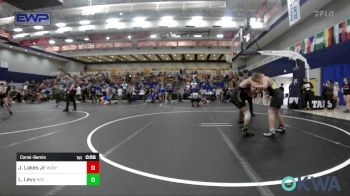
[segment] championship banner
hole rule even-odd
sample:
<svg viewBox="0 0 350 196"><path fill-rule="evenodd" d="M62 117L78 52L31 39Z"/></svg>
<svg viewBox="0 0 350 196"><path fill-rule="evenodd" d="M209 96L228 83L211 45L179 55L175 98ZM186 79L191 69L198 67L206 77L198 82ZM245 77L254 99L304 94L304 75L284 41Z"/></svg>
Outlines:
<svg viewBox="0 0 350 196"><path fill-rule="evenodd" d="M25 47L37 45L49 45L49 41L48 38L37 38L39 39L25 40L20 41L20 46Z"/></svg>
<svg viewBox="0 0 350 196"><path fill-rule="evenodd" d="M300 14L300 0L288 0L288 11L289 21L289 25L291 26L299 21L301 17Z"/></svg>
<svg viewBox="0 0 350 196"><path fill-rule="evenodd" d="M302 97L302 92L303 80L305 77L305 66L303 62L299 60L297 60L297 68L294 68L292 74L293 72L293 78L292 82L290 86L290 92L288 100L288 108L293 109L302 109L303 102Z"/></svg>
<svg viewBox="0 0 350 196"><path fill-rule="evenodd" d="M7 39L10 39L11 37L11 33L8 31L4 29L0 29L0 37Z"/></svg>
<svg viewBox="0 0 350 196"><path fill-rule="evenodd" d="M198 42L198 46L214 46L212 47L218 46L218 45L217 41L213 40L203 40Z"/></svg>

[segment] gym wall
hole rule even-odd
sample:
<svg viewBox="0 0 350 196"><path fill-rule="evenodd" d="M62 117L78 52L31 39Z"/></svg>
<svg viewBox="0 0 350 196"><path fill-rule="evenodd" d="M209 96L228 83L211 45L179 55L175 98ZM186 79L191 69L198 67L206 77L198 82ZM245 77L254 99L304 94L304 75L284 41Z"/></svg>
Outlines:
<svg viewBox="0 0 350 196"><path fill-rule="evenodd" d="M196 70L202 72L215 72L218 70L224 72L231 71L231 65L227 63L220 63L214 62L212 63L140 63L118 64L92 64L87 66L87 72L104 71L110 71L115 74L126 72L159 72L157 71L165 72L163 71L170 72L179 72L180 69L185 70Z"/></svg>
<svg viewBox="0 0 350 196"><path fill-rule="evenodd" d="M0 60L8 63L8 69L0 69L0 79L7 80L14 80L18 82L28 81L33 80L42 80L51 76L55 72L57 72L60 68L68 72L84 72L84 65L80 63L67 60L63 61L53 59L42 56L26 53L14 50L7 48L0 48Z"/></svg>

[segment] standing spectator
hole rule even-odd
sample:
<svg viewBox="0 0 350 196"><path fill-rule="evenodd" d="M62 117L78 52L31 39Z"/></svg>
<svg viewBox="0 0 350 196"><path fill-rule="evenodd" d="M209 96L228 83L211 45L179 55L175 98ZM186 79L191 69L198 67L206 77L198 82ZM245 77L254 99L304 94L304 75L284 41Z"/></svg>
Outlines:
<svg viewBox="0 0 350 196"><path fill-rule="evenodd" d="M339 90L340 92L339 84L338 82L334 82L334 85L333 92L334 90L333 94L333 98L335 102L335 107L339 108Z"/></svg>
<svg viewBox="0 0 350 196"><path fill-rule="evenodd" d="M281 83L280 88L283 93L284 93L284 85L285 84Z"/></svg>
<svg viewBox="0 0 350 196"><path fill-rule="evenodd" d="M90 93L90 97L92 101L92 103L96 103L97 101L97 97L95 84L91 84L90 88L89 89Z"/></svg>
<svg viewBox="0 0 350 196"><path fill-rule="evenodd" d="M303 104L303 108L306 109L304 108L310 109L308 108L312 107L312 102L313 94L312 89L314 88L312 84L313 83L308 82L307 79L304 79L303 82L302 90Z"/></svg>
<svg viewBox="0 0 350 196"><path fill-rule="evenodd" d="M134 86L133 85L129 85L127 89L127 98L129 103L131 103L133 101L132 98L134 91Z"/></svg>
<svg viewBox="0 0 350 196"><path fill-rule="evenodd" d="M343 79L343 83L342 90L345 103L346 107L344 111L344 113L349 113L350 111L350 85L349 81L347 77L344 77Z"/></svg>
<svg viewBox="0 0 350 196"><path fill-rule="evenodd" d="M81 100L82 91L80 85L78 85L76 89L76 100L79 101Z"/></svg>
<svg viewBox="0 0 350 196"><path fill-rule="evenodd" d="M53 97L55 101L56 107L58 108L60 107L61 91L60 86L59 86L57 81L55 81L54 84L53 89L52 87Z"/></svg>
<svg viewBox="0 0 350 196"><path fill-rule="evenodd" d="M117 91L118 97L118 101L122 101L123 95L123 90L121 86L119 84Z"/></svg>
<svg viewBox="0 0 350 196"><path fill-rule="evenodd" d="M0 107L4 107L5 110L9 112L10 115L13 115L13 113L11 109L11 106L9 100L10 87L8 86L6 82L0 81Z"/></svg>
<svg viewBox="0 0 350 196"><path fill-rule="evenodd" d="M330 100L332 104L334 102L333 100L334 94L333 96L334 90L334 88L332 80L327 80L327 81L324 85L324 91L323 96L326 101L327 104ZM329 107L328 109L330 109Z"/></svg>

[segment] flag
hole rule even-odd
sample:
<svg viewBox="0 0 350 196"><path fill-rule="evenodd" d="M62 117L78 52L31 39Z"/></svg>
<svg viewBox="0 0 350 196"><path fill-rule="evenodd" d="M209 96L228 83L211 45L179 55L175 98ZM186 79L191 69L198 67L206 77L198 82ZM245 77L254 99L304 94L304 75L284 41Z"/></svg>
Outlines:
<svg viewBox="0 0 350 196"><path fill-rule="evenodd" d="M350 19L347 19L347 29L346 27L347 35L347 40L350 40Z"/></svg>
<svg viewBox="0 0 350 196"><path fill-rule="evenodd" d="M316 38L314 50L316 51L321 49L324 48L325 43L324 43L325 41L324 32L320 32L316 34Z"/></svg>
<svg viewBox="0 0 350 196"><path fill-rule="evenodd" d="M347 27L346 26L346 21L344 21L334 26L334 30L335 42L337 44L341 43L345 43L346 41L347 36L346 31Z"/></svg>
<svg viewBox="0 0 350 196"><path fill-rule="evenodd" d="M306 54L307 52L306 48L308 40L308 38L307 38L301 41L301 49L300 53L302 54Z"/></svg>
<svg viewBox="0 0 350 196"><path fill-rule="evenodd" d="M306 47L307 53L310 53L314 51L315 41L315 36L312 36L308 38L307 45Z"/></svg>
<svg viewBox="0 0 350 196"><path fill-rule="evenodd" d="M291 51L295 51L295 45L291 45L293 46L289 46L289 50Z"/></svg>
<svg viewBox="0 0 350 196"><path fill-rule="evenodd" d="M335 44L339 44L339 33L340 29L339 28L339 24L335 24L337 25L334 25L333 30L334 42Z"/></svg>
<svg viewBox="0 0 350 196"><path fill-rule="evenodd" d="M299 40L295 45L295 50L294 51L298 53L300 53L301 49L301 43Z"/></svg>
<svg viewBox="0 0 350 196"><path fill-rule="evenodd" d="M325 31L325 46L326 48L332 46L334 41L332 40L334 39L333 32L333 27L329 27L331 28L327 28Z"/></svg>

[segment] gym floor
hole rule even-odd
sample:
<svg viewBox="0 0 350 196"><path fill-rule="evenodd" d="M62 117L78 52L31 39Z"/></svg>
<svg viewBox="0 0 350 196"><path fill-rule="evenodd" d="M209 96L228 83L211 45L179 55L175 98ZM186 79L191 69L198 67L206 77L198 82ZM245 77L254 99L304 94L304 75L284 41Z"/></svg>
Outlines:
<svg viewBox="0 0 350 196"><path fill-rule="evenodd" d="M0 114L0 195L264 195L350 195L350 130L350 121L318 116L289 110L282 110L285 117L287 130L286 134L279 134L274 138L265 138L261 134L268 129L266 107L254 105L256 114L253 118L250 129L256 136L245 138L241 136L237 110L232 104L223 104L219 103L207 105L197 108L192 108L189 102L168 104L121 103L117 105L102 106L89 103L78 104L78 111L65 113L55 108L53 103L26 105L14 104L14 115L10 117L2 110ZM97 151L104 157L100 161L101 185L97 187L73 186L15 186L16 152L89 152ZM284 191L280 184L268 186L253 186L258 182L280 181L286 176L298 177L317 173L326 176L337 176L342 192Z"/></svg>

